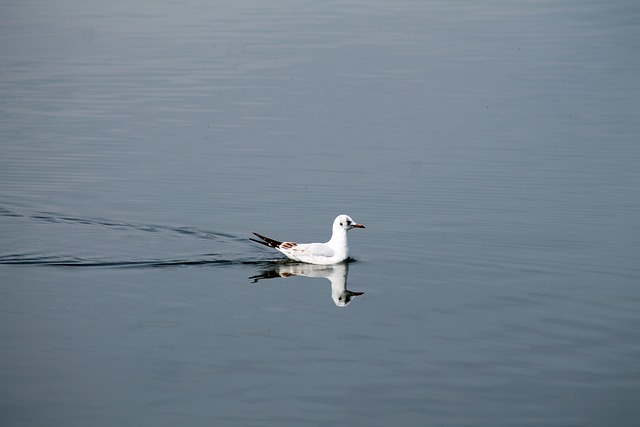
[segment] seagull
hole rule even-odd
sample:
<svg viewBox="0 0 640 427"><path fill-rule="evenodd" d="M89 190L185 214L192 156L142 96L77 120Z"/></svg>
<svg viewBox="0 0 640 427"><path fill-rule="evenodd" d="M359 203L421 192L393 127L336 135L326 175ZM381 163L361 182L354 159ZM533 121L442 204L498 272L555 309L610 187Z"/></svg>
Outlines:
<svg viewBox="0 0 640 427"><path fill-rule="evenodd" d="M340 263L348 258L348 254L347 231L353 228L365 228L364 225L356 223L352 218L343 214L336 217L333 223L332 236L328 242L324 243L317 243L299 244L292 242L281 242L254 232L252 233L262 240L250 239L250 240L275 249L282 253L290 259L301 262L313 264L326 265Z"/></svg>

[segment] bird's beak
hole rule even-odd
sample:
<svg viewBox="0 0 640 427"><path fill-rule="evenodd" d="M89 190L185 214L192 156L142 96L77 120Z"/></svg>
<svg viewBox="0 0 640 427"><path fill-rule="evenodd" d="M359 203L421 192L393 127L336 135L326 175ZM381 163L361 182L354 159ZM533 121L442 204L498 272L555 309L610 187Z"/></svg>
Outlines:
<svg viewBox="0 0 640 427"><path fill-rule="evenodd" d="M365 226L361 224L356 223L352 225L354 226L352 227L356 228L360 228L364 229L365 227Z"/></svg>

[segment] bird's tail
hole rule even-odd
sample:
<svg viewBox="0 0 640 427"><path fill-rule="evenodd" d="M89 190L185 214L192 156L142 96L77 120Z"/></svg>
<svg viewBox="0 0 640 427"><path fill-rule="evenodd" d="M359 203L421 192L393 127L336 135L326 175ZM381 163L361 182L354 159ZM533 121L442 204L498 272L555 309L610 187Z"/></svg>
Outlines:
<svg viewBox="0 0 640 427"><path fill-rule="evenodd" d="M283 242L278 241L267 237L262 235L255 232L253 232L254 235L261 239L261 240L250 238L250 240L263 245L273 248L278 248Z"/></svg>

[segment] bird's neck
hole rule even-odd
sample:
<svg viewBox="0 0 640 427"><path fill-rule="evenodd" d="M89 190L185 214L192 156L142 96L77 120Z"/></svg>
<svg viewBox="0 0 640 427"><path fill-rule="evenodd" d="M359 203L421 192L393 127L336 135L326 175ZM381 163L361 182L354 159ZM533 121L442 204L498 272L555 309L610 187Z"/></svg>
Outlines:
<svg viewBox="0 0 640 427"><path fill-rule="evenodd" d="M347 248L347 231L343 229L339 228L338 229L334 229L332 233L332 236L328 244L334 247L342 247Z"/></svg>

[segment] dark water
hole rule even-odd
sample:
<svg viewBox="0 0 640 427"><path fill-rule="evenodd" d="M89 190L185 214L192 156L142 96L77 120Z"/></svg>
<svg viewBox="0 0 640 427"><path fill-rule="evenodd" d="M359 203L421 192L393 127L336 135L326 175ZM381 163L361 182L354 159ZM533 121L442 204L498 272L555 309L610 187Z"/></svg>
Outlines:
<svg viewBox="0 0 640 427"><path fill-rule="evenodd" d="M640 8L635 1L519 2L432 1L268 2L27 1L2 2L0 22L0 419L5 426L168 425L285 426L422 426L427 425L630 426L640 418L640 32ZM328 239L333 217L346 212L368 229L349 232L353 263L323 269L288 263L247 239L253 230L281 239L316 241Z"/></svg>

